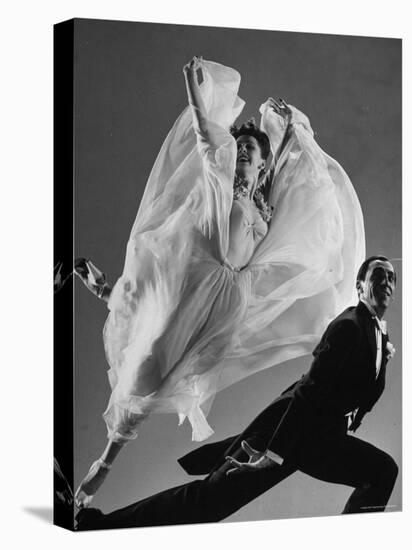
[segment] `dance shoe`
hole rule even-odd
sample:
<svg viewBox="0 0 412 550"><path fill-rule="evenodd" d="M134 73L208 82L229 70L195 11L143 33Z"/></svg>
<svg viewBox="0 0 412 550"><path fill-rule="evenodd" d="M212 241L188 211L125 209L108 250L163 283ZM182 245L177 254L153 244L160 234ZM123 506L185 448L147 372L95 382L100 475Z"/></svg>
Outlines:
<svg viewBox="0 0 412 550"><path fill-rule="evenodd" d="M89 507L95 494L104 481L112 465L107 464L100 458L93 463L84 479L82 481L75 494L75 500L76 506L80 509Z"/></svg>

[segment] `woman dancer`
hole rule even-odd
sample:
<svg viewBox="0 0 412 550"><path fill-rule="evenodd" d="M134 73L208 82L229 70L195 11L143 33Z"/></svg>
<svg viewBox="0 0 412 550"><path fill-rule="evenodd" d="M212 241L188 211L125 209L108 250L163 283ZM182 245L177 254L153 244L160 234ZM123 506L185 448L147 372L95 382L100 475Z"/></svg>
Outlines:
<svg viewBox="0 0 412 550"><path fill-rule="evenodd" d="M288 359L310 352L328 322L352 300L356 267L364 257L364 236L361 210L350 181L340 166L316 145L307 116L282 101L267 100L261 107L261 131L251 122L237 128L229 129L243 108L243 102L237 95L241 76L233 69L195 57L184 69L189 105L174 125L161 150L151 173L127 247L124 272L110 293L104 284L97 283L100 297L107 298L110 313L103 332L112 394L104 416L108 429L109 442L100 458L93 464L76 493L78 506L87 506L105 478L115 458L125 443L136 437L139 425L152 412L177 412L181 422L187 417L193 427L193 440L201 441L214 433L205 419L214 395L221 389L253 373ZM270 170L265 174L265 164L271 150L272 156ZM198 80L198 70L202 71L202 85Z"/></svg>

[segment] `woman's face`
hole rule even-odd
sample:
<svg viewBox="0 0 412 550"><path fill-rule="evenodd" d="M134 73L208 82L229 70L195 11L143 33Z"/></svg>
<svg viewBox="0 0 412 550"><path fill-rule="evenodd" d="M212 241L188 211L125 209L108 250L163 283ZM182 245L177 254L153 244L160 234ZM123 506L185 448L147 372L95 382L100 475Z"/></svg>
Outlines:
<svg viewBox="0 0 412 550"><path fill-rule="evenodd" d="M257 140L253 136L245 135L237 137L237 154L236 171L237 175L245 178L250 177L257 178L260 172L265 166L265 162L261 154L261 149Z"/></svg>

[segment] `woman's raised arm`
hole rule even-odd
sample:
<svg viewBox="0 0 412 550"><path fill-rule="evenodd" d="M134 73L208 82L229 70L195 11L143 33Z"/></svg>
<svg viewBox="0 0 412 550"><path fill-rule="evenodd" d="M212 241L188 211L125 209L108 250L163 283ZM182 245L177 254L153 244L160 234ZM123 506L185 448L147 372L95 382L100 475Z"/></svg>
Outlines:
<svg viewBox="0 0 412 550"><path fill-rule="evenodd" d="M190 62L185 65L183 69L188 97L188 101L192 111L193 123L196 131L200 133L208 141L207 120L205 106L200 91L198 79L198 70L201 69L201 58L194 56Z"/></svg>
<svg viewBox="0 0 412 550"><path fill-rule="evenodd" d="M271 110L280 117L278 125L276 125L267 120L265 125L264 130L267 133L270 140L273 157L273 163L276 163L285 145L287 139L289 126L292 118L292 112L288 105L280 97L277 101L270 96L265 103L265 107Z"/></svg>

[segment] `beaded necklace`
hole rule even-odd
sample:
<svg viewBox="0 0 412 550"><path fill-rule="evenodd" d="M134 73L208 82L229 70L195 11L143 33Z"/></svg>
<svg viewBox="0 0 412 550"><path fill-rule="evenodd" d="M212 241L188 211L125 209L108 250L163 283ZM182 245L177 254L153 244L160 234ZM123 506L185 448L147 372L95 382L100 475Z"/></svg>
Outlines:
<svg viewBox="0 0 412 550"><path fill-rule="evenodd" d="M253 200L263 220L267 223L269 223L272 217L272 210L265 200L262 191L258 188L255 192L253 196ZM237 175L235 175L233 190L233 196L235 200L249 196L248 184L245 179Z"/></svg>

